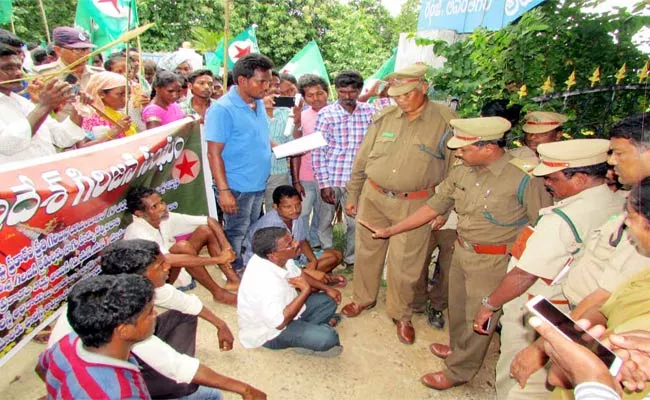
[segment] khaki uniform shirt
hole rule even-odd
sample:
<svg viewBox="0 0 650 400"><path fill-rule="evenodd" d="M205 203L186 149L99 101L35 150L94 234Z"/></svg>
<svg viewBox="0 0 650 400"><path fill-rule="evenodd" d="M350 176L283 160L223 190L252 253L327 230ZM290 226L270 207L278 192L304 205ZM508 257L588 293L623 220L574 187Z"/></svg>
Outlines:
<svg viewBox="0 0 650 400"><path fill-rule="evenodd" d="M449 163L453 160L452 152L446 145L446 141L451 135L448 122L456 116L448 107L429 101L426 107L416 119L409 121L406 114L397 106L389 106L376 114L363 140L353 166L351 178L347 185L349 195L348 204L357 204L364 183L367 177L384 189L400 192L412 192L427 189L432 189L444 179Z"/></svg>
<svg viewBox="0 0 650 400"><path fill-rule="evenodd" d="M625 281L650 265L650 259L638 253L630 240L627 230L622 227L625 217L624 213L611 218L592 233L585 243L585 254L571 269L567 278L561 285L565 296L572 304L577 304L588 295L598 289L603 289L611 293Z"/></svg>
<svg viewBox="0 0 650 400"><path fill-rule="evenodd" d="M602 184L585 190L575 195L559 201L553 206L540 211L541 216L534 228L534 232L527 241L525 250L516 264L518 268L543 279L537 281L527 292L533 295L539 294L549 296L549 283L558 277L565 266L573 266L585 253L582 244L577 241L570 225L561 217L552 210L557 209L565 213L574 225L580 240L584 243L593 230L597 228L611 216L623 209L624 200L609 189L606 185ZM556 294L560 293L559 287L551 291Z"/></svg>
<svg viewBox="0 0 650 400"><path fill-rule="evenodd" d="M520 147L508 150L508 152L512 157L523 161L522 168L530 172L539 164L539 158L536 153L527 146L524 145Z"/></svg>
<svg viewBox="0 0 650 400"><path fill-rule="evenodd" d="M60 58L57 61L39 66L33 68L38 75L47 74L60 70L64 69L66 66ZM85 65L81 76L78 83L81 90L84 90L89 80L91 75L98 72L104 71L104 69L96 67L89 65ZM57 77L62 80L67 73L67 72Z"/></svg>
<svg viewBox="0 0 650 400"><path fill-rule="evenodd" d="M552 199L545 189L541 178L530 177L521 169L513 164L511 155L505 155L485 168L470 167L463 165L453 167L448 176L439 186L439 192L428 201L428 205L439 213L443 214L454 206L459 218L457 230L459 235L465 240L477 244L510 244L514 242L521 228L527 224L532 224L536 221L540 209L552 205ZM523 192L523 205L517 199L517 192L525 176L530 178Z"/></svg>

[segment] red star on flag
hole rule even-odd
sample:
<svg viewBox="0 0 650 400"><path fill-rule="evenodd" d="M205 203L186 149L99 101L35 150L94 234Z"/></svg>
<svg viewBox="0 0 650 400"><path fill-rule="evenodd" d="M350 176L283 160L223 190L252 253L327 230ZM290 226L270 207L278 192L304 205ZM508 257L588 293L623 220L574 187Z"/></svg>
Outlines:
<svg viewBox="0 0 650 400"><path fill-rule="evenodd" d="M175 167L176 168L180 171L180 175L178 179L182 179L185 175L189 175L190 177L194 178L195 176L192 170L192 167L199 161L189 161L187 157L187 154L183 154L183 158L182 162L176 164Z"/></svg>
<svg viewBox="0 0 650 400"><path fill-rule="evenodd" d="M251 51L251 46L249 45L243 48L236 45L234 46L237 51L237 54L232 58L237 59L238 59L250 53ZM109 0L104 0L107 1L111 1Z"/></svg>
<svg viewBox="0 0 650 400"><path fill-rule="evenodd" d="M114 7L118 13L120 13L120 9L118 7L118 3L117 5L118 0L99 0L98 3L111 3Z"/></svg>

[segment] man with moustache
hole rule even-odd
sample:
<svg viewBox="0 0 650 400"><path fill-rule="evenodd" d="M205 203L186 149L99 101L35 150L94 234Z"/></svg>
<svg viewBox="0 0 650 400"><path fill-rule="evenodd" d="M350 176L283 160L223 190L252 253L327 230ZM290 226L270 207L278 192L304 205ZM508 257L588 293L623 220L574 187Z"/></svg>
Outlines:
<svg viewBox="0 0 650 400"><path fill-rule="evenodd" d="M520 162L506 153L504 134L511 126L510 122L500 117L453 119L448 123L454 128L454 135L447 143L448 147L456 150L455 155L463 164L453 167L434 195L420 208L410 211L407 217L385 217L364 221L361 216L359 222L373 233L372 238L385 243L382 239L405 237L404 232L429 228L426 224L454 207L458 215L458 239L453 256L449 279L449 310L450 344L434 343L429 347L433 354L445 361L445 370L425 374L421 378L422 384L437 390L444 390L466 383L476 375L482 364L500 315L499 310L488 303L485 296L491 293L506 273L509 259L508 251L525 225L534 223L541 208L551 205L552 201L539 178L531 178L520 166ZM481 305L495 309L495 314L486 335L475 333L473 323L474 316ZM365 205L361 203L359 213L364 214Z"/></svg>
<svg viewBox="0 0 650 400"><path fill-rule="evenodd" d="M447 148L446 143L450 136L449 122L455 115L446 107L429 101L427 94L427 84L424 77L429 67L423 64L415 64L387 76L390 86L388 92L398 105L384 108L374 118L355 161L351 178L347 186L349 195L346 205L346 214L379 225L386 225L405 218L423 205L434 193L434 188L445 178L452 152ZM358 262L354 272L354 301L343 308L342 312L349 317L356 317L363 311L375 305L381 274L388 251L387 270L388 289L387 300L387 312L397 326L397 336L402 343L411 344L415 341L415 333L411 320L416 295L415 288L420 278L426 260L431 228L427 225L387 240L374 240L371 232L362 227L356 230L355 251Z"/></svg>
<svg viewBox="0 0 650 400"><path fill-rule="evenodd" d="M190 93L191 93L185 100L180 103L181 108L186 116L197 115L202 123L205 121L205 115L209 107L215 102L212 98L212 94L214 89L214 76L211 70L204 69L193 71L188 77Z"/></svg>
<svg viewBox="0 0 650 400"><path fill-rule="evenodd" d="M528 168L532 169L539 164L539 156L537 150L537 146L541 144L559 141L562 136L562 125L569 119L565 115L553 112L534 111L527 114L524 119L524 125L521 127L524 132L524 145L518 148L509 150L509 153L514 157L524 161Z"/></svg>

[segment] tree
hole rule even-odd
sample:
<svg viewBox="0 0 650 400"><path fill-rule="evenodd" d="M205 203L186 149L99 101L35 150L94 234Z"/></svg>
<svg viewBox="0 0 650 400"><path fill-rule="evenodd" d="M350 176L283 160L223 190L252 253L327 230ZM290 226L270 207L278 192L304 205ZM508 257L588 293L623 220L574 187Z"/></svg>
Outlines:
<svg viewBox="0 0 650 400"><path fill-rule="evenodd" d="M47 43L47 37L41 16L37 1L33 0L13 0L14 12L14 24L16 31L16 35L27 42L43 43ZM72 26L74 22L76 6L77 0L43 0L43 4L51 35L52 29L58 26ZM9 29L8 25L2 28Z"/></svg>
<svg viewBox="0 0 650 400"><path fill-rule="evenodd" d="M459 42L452 44L434 41L434 52L448 59L442 68L433 72L431 78L434 88L442 93L459 97L462 106L461 114L465 116L477 116L481 107L487 100L495 98L506 98L523 105L525 109L547 109L565 112L573 117L573 132L603 132L604 125L642 109L641 102L646 100L637 92L621 91L554 99L540 104L530 98L541 94L541 87L550 75L556 92L565 90L568 77L575 69L578 88L590 87L589 78L595 69L600 66L601 85L613 85L616 80L614 76L623 64L627 62L628 74L627 83L639 82L634 76L648 59L637 50L632 41L632 37L643 25L648 23L648 17L631 16L627 11L620 9L605 15L586 14L581 11L586 1L562 2L550 1L526 14L517 22L495 32L478 29ZM528 95L521 98L517 93L523 84L527 85ZM420 43L425 44L433 41L419 39ZM612 37L612 32L616 37L616 43Z"/></svg>
<svg viewBox="0 0 650 400"><path fill-rule="evenodd" d="M417 29L419 14L421 6L421 0L407 0L402 6L399 15L395 19L395 23L396 31L400 33L405 32L415 32Z"/></svg>

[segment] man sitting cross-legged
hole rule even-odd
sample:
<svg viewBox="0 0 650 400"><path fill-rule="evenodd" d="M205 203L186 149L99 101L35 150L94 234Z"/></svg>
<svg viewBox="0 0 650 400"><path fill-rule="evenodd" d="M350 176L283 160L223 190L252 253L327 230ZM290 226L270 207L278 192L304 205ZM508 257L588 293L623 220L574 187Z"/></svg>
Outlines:
<svg viewBox="0 0 650 400"><path fill-rule="evenodd" d="M341 299L340 292L312 278L300 270L293 261L300 251L299 243L292 239L291 235L285 228L269 227L258 230L253 236L252 247L255 254L248 263L241 282L238 305L239 339L244 348L256 348L262 346L271 349L297 348L298 352L328 357L340 354L343 348L340 344L338 334L334 328L339 319L335 315L336 308ZM312 287L324 292L312 293Z"/></svg>
<svg viewBox="0 0 650 400"><path fill-rule="evenodd" d="M161 253L157 244L151 241L137 239L120 241L107 246L101 254L101 266L103 275L114 275L126 273L142 275L150 281L155 288L154 305L170 310L158 316L154 335L134 346L132 351L141 363L145 382L153 398L221 398L218 388L239 393L246 399L258 399L265 398L263 393L247 384L222 376L201 363L194 357L197 331L197 317L200 317L216 327L219 347L223 351L231 350L234 339L226 323L220 319L204 306L196 296L186 294L165 283L170 269L165 257ZM50 338L48 348L52 346L65 335L73 331L64 313L58 320Z"/></svg>
<svg viewBox="0 0 650 400"><path fill-rule="evenodd" d="M148 280L136 275L90 277L74 286L68 297L67 317L76 330L68 334L52 347L41 353L36 368L36 372L46 384L48 397L52 399L149 399L150 395L145 384L137 362L131 355L131 348L137 343L151 336L154 330L156 315L152 300L154 293L152 285Z"/></svg>
<svg viewBox="0 0 650 400"><path fill-rule="evenodd" d="M253 254L251 243L253 236L257 230L267 227L278 227L286 229L299 244L302 253L295 261L300 267L304 267L304 272L313 278L327 284L339 287L345 286L346 282L345 276L328 274L341 263L343 257L341 251L333 249L319 251L315 254L307 238L307 228L304 218L301 218L302 202L299 192L293 186L283 185L276 188L272 194L273 202L273 209L258 220L251 228L245 242L246 252L244 256L244 264L248 263Z"/></svg>
<svg viewBox="0 0 650 400"><path fill-rule="evenodd" d="M169 282L173 283L177 278L183 267L201 284L210 291L215 301L227 304L236 304L236 295L227 290L237 290L239 283L239 278L229 263L234 260L235 256L218 221L211 217L172 213L168 211L166 204L158 192L146 187L134 187L128 193L126 199L128 210L132 213L133 221L125 230L124 239L142 239L151 240L157 243L172 268L170 272ZM219 286L212 278L204 266L217 263L227 279L226 290ZM210 257L202 257L198 255L202 249L207 246Z"/></svg>

